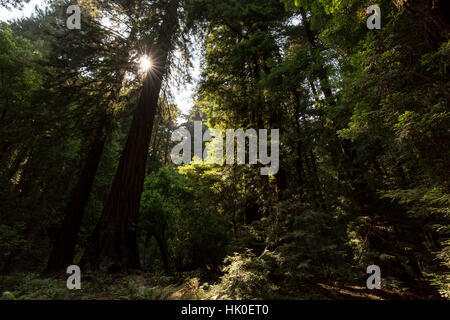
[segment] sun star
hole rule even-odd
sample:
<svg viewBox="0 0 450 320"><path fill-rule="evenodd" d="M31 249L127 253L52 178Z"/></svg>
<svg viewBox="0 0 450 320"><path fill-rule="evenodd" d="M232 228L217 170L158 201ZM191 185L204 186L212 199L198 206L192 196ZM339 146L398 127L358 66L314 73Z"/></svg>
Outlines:
<svg viewBox="0 0 450 320"><path fill-rule="evenodd" d="M152 69L153 65L153 64L151 60L148 56L142 56L139 61L139 68L142 73L144 73Z"/></svg>

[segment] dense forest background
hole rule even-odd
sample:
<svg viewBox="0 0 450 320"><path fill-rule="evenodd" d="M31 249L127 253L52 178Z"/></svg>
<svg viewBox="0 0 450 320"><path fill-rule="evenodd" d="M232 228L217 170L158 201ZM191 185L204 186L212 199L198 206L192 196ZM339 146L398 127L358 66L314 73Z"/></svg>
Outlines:
<svg viewBox="0 0 450 320"><path fill-rule="evenodd" d="M50 1L46 10L37 10L33 16L0 24L0 294L5 298L43 299L62 298L111 298L288 299L405 298L450 298L450 113L449 109L450 3L444 0L280 0L116 0ZM202 119L205 129L280 129L280 168L275 176L262 176L258 165L221 165L205 163L176 166L171 162L172 132L183 127L193 134L193 121ZM196 87L195 106L184 116L174 102L173 84L184 87L192 80L192 59L200 59L201 77ZM70 293L65 287L65 269L73 263L82 267L83 290ZM366 290L366 267L378 264L382 273L382 290ZM381 30L368 30L366 8L374 3L382 9ZM73 3L81 7L81 30L68 30L66 8ZM150 70L142 72L138 61L144 54L152 60ZM27 1L1 0L0 6L11 8L24 5Z"/></svg>

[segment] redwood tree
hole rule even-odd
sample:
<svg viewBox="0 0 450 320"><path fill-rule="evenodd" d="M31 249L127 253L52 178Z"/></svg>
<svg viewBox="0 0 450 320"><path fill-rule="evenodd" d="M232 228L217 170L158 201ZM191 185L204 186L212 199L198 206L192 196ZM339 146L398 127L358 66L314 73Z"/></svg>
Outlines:
<svg viewBox="0 0 450 320"><path fill-rule="evenodd" d="M136 235L136 229L138 221L140 201L144 182L148 152L152 130L162 84L162 77L166 73L168 55L172 48L172 42L178 21L178 0L168 2L157 39L151 50L153 61L158 70L158 74L153 70L147 72L141 91L139 102L134 114L128 138L106 203L99 222L92 236L90 245L82 260L82 264L92 269L105 269L112 272L136 269L140 266Z"/></svg>
<svg viewBox="0 0 450 320"><path fill-rule="evenodd" d="M72 192L70 200L67 206L64 219L51 253L45 272L46 273L51 273L60 271L73 263L75 248L83 217L95 177L106 142L107 136L104 132L108 119L105 117L99 125L97 134L94 140L90 145L88 155L83 169L75 187Z"/></svg>

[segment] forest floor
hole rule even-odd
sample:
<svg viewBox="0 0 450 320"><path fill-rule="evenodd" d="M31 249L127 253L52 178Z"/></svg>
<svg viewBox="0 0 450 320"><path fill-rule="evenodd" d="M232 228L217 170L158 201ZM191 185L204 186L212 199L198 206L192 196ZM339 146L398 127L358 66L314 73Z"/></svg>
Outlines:
<svg viewBox="0 0 450 320"><path fill-rule="evenodd" d="M56 278L43 278L35 274L16 274L0 277L0 287L1 299L34 300L204 300L216 298L207 289L209 285L202 282L199 277L195 277L193 273L179 275L175 277L157 276L144 273L129 275L87 275L82 278L82 289L70 291L66 287L66 279L62 277ZM413 300L443 299L435 288L425 281L421 281L407 287L391 287L378 290L369 290L364 287L349 284L345 285L333 285L320 283L303 287L302 291L298 296L294 295L288 299L351 300Z"/></svg>
<svg viewBox="0 0 450 320"><path fill-rule="evenodd" d="M333 286L322 284L318 284L319 287L323 288L323 293L326 297L344 300L438 300L442 298L436 289L425 282L416 283L412 286L399 288L383 288L379 290L370 290L364 287L353 285Z"/></svg>

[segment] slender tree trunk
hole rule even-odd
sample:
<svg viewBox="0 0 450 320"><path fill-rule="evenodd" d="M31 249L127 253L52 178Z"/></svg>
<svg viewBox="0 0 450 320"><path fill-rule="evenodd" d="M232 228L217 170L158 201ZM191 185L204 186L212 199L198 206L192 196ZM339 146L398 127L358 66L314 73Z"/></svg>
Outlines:
<svg viewBox="0 0 450 320"><path fill-rule="evenodd" d="M152 154L149 160L150 160L150 162L157 159L157 154L156 150L160 150L158 148L159 144L160 136L158 133L158 130L160 119L157 119L157 120L154 126L156 127L156 129L152 136L153 136L150 142L154 141L153 142L152 149ZM147 176L152 174L152 173L157 171L157 167L156 169L154 166L152 167L147 168Z"/></svg>
<svg viewBox="0 0 450 320"><path fill-rule="evenodd" d="M81 226L82 220L96 174L105 145L107 137L104 131L107 125L107 116L102 120L99 126L96 138L91 145L84 168L79 178L76 186L72 193L70 200L66 209L65 217L52 250L46 269L44 273L54 273L62 270L73 263L74 253L79 231Z"/></svg>
<svg viewBox="0 0 450 320"><path fill-rule="evenodd" d="M177 26L177 15L178 1L172 1L168 4L156 46L157 54L153 57L156 63L161 69L159 75L154 75L151 70L145 78L138 106L135 112L130 131L110 192L99 222L92 236L91 243L83 259L82 264L93 269L102 269L110 272L127 271L140 268L137 240L137 228L140 202L146 170L146 165L152 129L162 83L162 77L165 73L168 54L171 49L172 38Z"/></svg>
<svg viewBox="0 0 450 320"><path fill-rule="evenodd" d="M158 236L155 232L154 236L160 248L161 255L164 269L166 273L169 273L170 269L169 268L169 259L167 242L165 239L165 235L164 237L165 231L164 233L163 231L161 236Z"/></svg>
<svg viewBox="0 0 450 320"><path fill-rule="evenodd" d="M49 258L45 273L54 273L64 269L73 263L78 236L85 210L105 146L107 140L111 132L111 128L113 123L113 118L108 107L107 107L101 117L94 140L89 148L88 155L83 169L74 190L73 190L65 212L65 216L61 227ZM110 103L116 102L121 90L126 71L124 68L119 69L118 75L113 83L112 93L110 97ZM134 38L137 29L133 26L125 47L128 48L130 43ZM123 56L120 60L121 63L127 63L129 56Z"/></svg>
<svg viewBox="0 0 450 320"><path fill-rule="evenodd" d="M319 206L324 207L324 197L322 191L319 175L318 170L316 158L312 150L309 151L311 162L312 170L315 187L315 191L316 190L319 203Z"/></svg>
<svg viewBox="0 0 450 320"><path fill-rule="evenodd" d="M8 181L10 181L18 171L22 163L26 157L28 153L28 151L25 147L21 147L16 156L9 167L8 171L7 172L7 177Z"/></svg>
<svg viewBox="0 0 450 320"><path fill-rule="evenodd" d="M353 185L353 175L350 169L353 165L354 156L352 142L350 139L344 139L339 137L335 132L340 128L334 128L332 134L333 141L330 143L333 160L341 176L340 179L345 181L347 188L347 193L351 193L351 188L347 187ZM325 67L322 61L313 61L318 65L314 73L314 77L320 81L320 90L324 95L326 104L332 107L336 105L336 101L332 91L326 68ZM313 51L322 51L323 49L322 45L311 28L310 20L308 18L304 10L300 9L304 27L307 35L307 39L311 46ZM317 91L312 80L313 79L308 79L313 92L317 97ZM315 158L310 159L315 161Z"/></svg>
<svg viewBox="0 0 450 320"><path fill-rule="evenodd" d="M300 114L301 116L300 107L300 98L297 92L294 89L293 92L295 99L295 123L298 136L297 141L297 158L295 162L295 165L298 177L298 183L299 187L303 190L304 186L304 177L305 175L303 162L302 157L303 159L303 140L301 127L300 122Z"/></svg>

